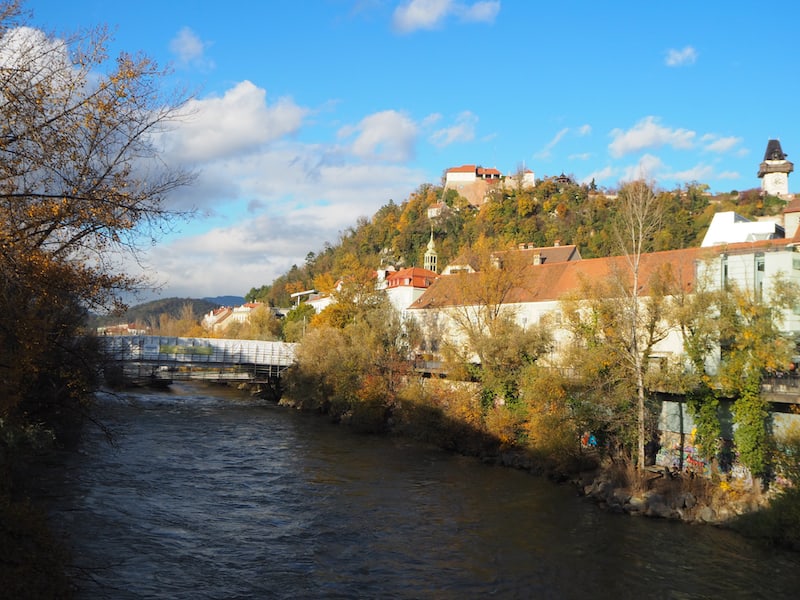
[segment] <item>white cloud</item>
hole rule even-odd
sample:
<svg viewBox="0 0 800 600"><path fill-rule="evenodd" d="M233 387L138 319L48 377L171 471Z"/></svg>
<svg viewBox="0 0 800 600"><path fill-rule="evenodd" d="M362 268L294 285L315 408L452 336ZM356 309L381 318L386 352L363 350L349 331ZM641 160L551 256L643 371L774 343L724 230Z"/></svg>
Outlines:
<svg viewBox="0 0 800 600"><path fill-rule="evenodd" d="M664 165L660 158L650 154L645 154L640 159L637 164L624 168L622 180L627 181L645 180L647 181L661 179L660 175L663 170Z"/></svg>
<svg viewBox="0 0 800 600"><path fill-rule="evenodd" d="M452 4L452 0L412 0L407 3L396 8L393 17L394 28L401 33L409 33L419 29L435 29L447 15Z"/></svg>
<svg viewBox="0 0 800 600"><path fill-rule="evenodd" d="M568 156L569 161L570 160L587 160L591 158L593 154L589 152L585 152L583 153L572 154Z"/></svg>
<svg viewBox="0 0 800 600"><path fill-rule="evenodd" d="M191 64L203 66L210 66L204 56L206 45L189 27L183 27L169 43L169 49L177 58L180 65L187 65Z"/></svg>
<svg viewBox="0 0 800 600"><path fill-rule="evenodd" d="M180 157L183 162L205 162L237 154L277 140L298 130L309 110L296 105L291 99L282 98L272 105L267 104L265 91L246 80L227 90L223 96L190 101L186 107L186 116L165 139L167 153Z"/></svg>
<svg viewBox="0 0 800 600"><path fill-rule="evenodd" d="M393 15L393 28L400 33L409 33L419 30L431 30L442 26L447 17L452 16L459 20L466 22L480 22L493 23L500 9L500 1L482 1L469 4L452 0L410 0L396 8Z"/></svg>
<svg viewBox="0 0 800 600"><path fill-rule="evenodd" d="M708 142L705 148L706 151L718 153L723 153L731 151L731 150L742 142L742 138L733 136L717 138L714 136L704 136L704 141Z"/></svg>
<svg viewBox="0 0 800 600"><path fill-rule="evenodd" d="M674 49L668 49L665 61L666 66L675 67L694 64L696 62L698 55L697 51L691 46L687 46L680 50Z"/></svg>
<svg viewBox="0 0 800 600"><path fill-rule="evenodd" d="M414 154L414 146L417 140L418 128L414 121L407 116L397 111L389 110L370 115L361 120L357 125L340 128L339 135L341 139L356 136L350 148L355 155L363 159L387 161L406 161L412 158Z"/></svg>
<svg viewBox="0 0 800 600"><path fill-rule="evenodd" d="M613 138L609 148L611 155L618 158L626 154L637 152L649 148L655 148L667 145L675 149L689 149L693 147L696 132L684 129L672 129L660 125L656 117L648 116L641 120L629 130L615 129L610 134Z"/></svg>
<svg viewBox="0 0 800 600"><path fill-rule="evenodd" d="M549 158L551 156L553 148L561 142L561 141L567 134L572 133L579 137L584 137L591 134L592 129L590 125L586 124L576 128L570 128L568 127L560 129L553 138L539 151L534 154L534 158L543 159ZM584 156L582 155L571 155L573 157Z"/></svg>
<svg viewBox="0 0 800 600"><path fill-rule="evenodd" d="M713 167L709 165L700 164L685 170L669 173L668 178L683 182L694 182L692 181L705 182L714 178L714 171Z"/></svg>
<svg viewBox="0 0 800 600"><path fill-rule="evenodd" d="M202 172L197 185L185 190L186 197L209 208L213 214L213 227L208 221L191 224L193 231L184 231L179 238L165 241L152 251L147 272L166 285L166 295L196 297L229 294L243 295L251 288L270 283L294 264L301 264L308 251L321 251L326 242L335 243L341 232L353 225L359 216L369 217L391 199L401 203L426 177L423 173L399 165L354 163L339 149L293 142L267 148L240 159L233 158L212 164Z"/></svg>
<svg viewBox="0 0 800 600"><path fill-rule="evenodd" d="M440 113L432 113L423 119L421 123L421 128L426 128L433 127L436 123L440 122L443 117Z"/></svg>
<svg viewBox="0 0 800 600"><path fill-rule="evenodd" d="M598 184L605 181L615 178L617 174L617 170L611 166L607 166L602 169L594 171L589 174L581 180L581 183L588 184L593 180Z"/></svg>
<svg viewBox="0 0 800 600"><path fill-rule="evenodd" d="M0 37L0 66L7 68L11 72L17 69L27 73L33 80L44 79L52 77L59 80L63 80L65 87L73 85L78 72L74 67L68 53L68 45L64 40L56 38L50 38L40 30L28 27L17 27L5 31Z"/></svg>
<svg viewBox="0 0 800 600"><path fill-rule="evenodd" d="M456 142L467 142L472 141L475 137L475 129L478 121L478 117L469 111L464 111L457 116L455 124L449 127L437 130L430 136L429 141L434 145L441 148Z"/></svg>
<svg viewBox="0 0 800 600"><path fill-rule="evenodd" d="M540 151L534 154L534 157L541 159L548 158L551 154L552 149L558 144L569 131L569 128L562 128Z"/></svg>
<svg viewBox="0 0 800 600"><path fill-rule="evenodd" d="M483 1L477 2L470 6L463 6L460 10L460 18L466 21L493 23L499 13L501 4L499 0L497 1Z"/></svg>

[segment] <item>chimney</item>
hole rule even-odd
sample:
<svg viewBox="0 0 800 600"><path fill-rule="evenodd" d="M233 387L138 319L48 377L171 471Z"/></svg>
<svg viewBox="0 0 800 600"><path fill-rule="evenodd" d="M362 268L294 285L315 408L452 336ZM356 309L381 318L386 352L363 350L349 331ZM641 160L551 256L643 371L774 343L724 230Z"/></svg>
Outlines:
<svg viewBox="0 0 800 600"><path fill-rule="evenodd" d="M541 254L539 253L535 253L533 259L533 264L536 265L540 265L541 263Z"/></svg>
<svg viewBox="0 0 800 600"><path fill-rule="evenodd" d="M558 238L554 243L554 247L559 247L560 245L560 241Z"/></svg>

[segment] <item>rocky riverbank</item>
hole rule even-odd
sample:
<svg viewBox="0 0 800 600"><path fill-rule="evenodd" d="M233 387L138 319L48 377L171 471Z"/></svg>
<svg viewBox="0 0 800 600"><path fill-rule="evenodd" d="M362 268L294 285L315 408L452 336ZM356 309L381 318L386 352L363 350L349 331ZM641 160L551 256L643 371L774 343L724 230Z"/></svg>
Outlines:
<svg viewBox="0 0 800 600"><path fill-rule="evenodd" d="M750 482L720 478L710 479L653 467L648 469L642 479L632 467L608 461L601 461L593 468L572 474L550 470L524 454L517 452L504 452L493 458L486 456L483 460L544 475L561 482L568 482L575 487L579 494L592 500L609 511L639 516L677 520L692 523L729 526L744 516L767 512L777 494L774 490L763 493Z"/></svg>

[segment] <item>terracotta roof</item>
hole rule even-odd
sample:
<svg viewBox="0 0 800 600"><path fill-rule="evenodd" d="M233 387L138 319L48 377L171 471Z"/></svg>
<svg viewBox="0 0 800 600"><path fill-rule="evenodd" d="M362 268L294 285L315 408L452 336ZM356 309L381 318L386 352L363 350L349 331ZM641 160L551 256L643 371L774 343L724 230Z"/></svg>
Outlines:
<svg viewBox="0 0 800 600"><path fill-rule="evenodd" d="M556 262L564 262L574 260L582 260L579 251L576 245L562 245L546 247L535 247L531 245L526 245L520 244L515 251L527 256L531 257L531 264L534 255L538 254L540 257L541 264L550 264Z"/></svg>
<svg viewBox="0 0 800 600"><path fill-rule="evenodd" d="M474 271L478 271L478 260L476 255L470 251L463 251L445 267L445 270L455 267L468 267Z"/></svg>
<svg viewBox="0 0 800 600"><path fill-rule="evenodd" d="M624 274L629 272L626 256L588 259L527 266L517 286L510 291L504 302L510 303L554 301L563 299L568 293L578 291L584 284L607 280L615 271ZM719 248L693 248L642 255L640 266L640 279L643 283L641 292L646 295L648 281L653 273L662 268L669 268L675 279L685 291L691 291L694 285L695 269L695 260L706 253L713 255L719 253ZM477 273L462 273L437 279L410 308L421 309L468 304L475 304L475 299L468 298L470 282L478 281L481 275Z"/></svg>
<svg viewBox="0 0 800 600"><path fill-rule="evenodd" d="M430 270L418 267L412 267L410 268L405 268L393 273L386 278L388 288L407 286L418 288L428 288L440 275Z"/></svg>
<svg viewBox="0 0 800 600"><path fill-rule="evenodd" d="M456 167L448 168L445 173L473 173L480 176L491 175L500 177L502 174L497 168L486 168L473 164L469 164Z"/></svg>
<svg viewBox="0 0 800 600"><path fill-rule="evenodd" d="M788 246L796 242L797 236L793 239L781 238L726 244L720 244L703 249L708 250L714 249L714 254L728 253L731 254L741 254L750 252L756 250L764 250L768 251L774 248L780 248Z"/></svg>
<svg viewBox="0 0 800 600"><path fill-rule="evenodd" d="M795 198L782 210L783 214L798 212L800 212L800 198Z"/></svg>
<svg viewBox="0 0 800 600"><path fill-rule="evenodd" d="M457 167L448 168L445 172L452 173L462 173L460 172L472 173L476 172L478 166L474 165L464 165Z"/></svg>

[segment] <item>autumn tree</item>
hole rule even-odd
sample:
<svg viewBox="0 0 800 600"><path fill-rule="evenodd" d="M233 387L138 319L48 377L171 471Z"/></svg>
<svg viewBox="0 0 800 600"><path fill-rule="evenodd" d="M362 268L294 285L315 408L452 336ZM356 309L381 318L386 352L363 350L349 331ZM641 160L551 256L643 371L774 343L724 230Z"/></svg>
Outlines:
<svg viewBox="0 0 800 600"><path fill-rule="evenodd" d="M649 357L658 343L666 338L670 325L669 316L671 297L675 279L669 265L640 266L640 291L636 298L637 305L634 311L629 290L632 277L624 257L619 257L608 272L594 281L585 280L578 291L562 300L563 327L570 334L562 357L574 384L575 417L585 430L603 432L620 447L634 447L637 464L644 468L644 443L652 424L647 399L652 385L648 378Z"/></svg>
<svg viewBox="0 0 800 600"><path fill-rule="evenodd" d="M177 318L167 313L162 313L156 317L154 321L148 323L150 331L155 335L181 337L203 337L205 333L194 311L194 305L190 302L186 302L181 307Z"/></svg>
<svg viewBox="0 0 800 600"><path fill-rule="evenodd" d="M506 322L506 317L515 317L514 293L524 285L524 276L528 263L524 254L510 250L494 250L489 241L483 238L472 248L465 251L462 255L474 268L474 272L462 271L449 275L448 280L452 295L452 305L446 312L455 325L459 341L454 342L457 352L466 359L473 352L481 364L490 359L483 343L485 336L496 337Z"/></svg>
<svg viewBox="0 0 800 600"><path fill-rule="evenodd" d="M522 372L548 350L551 342L549 328L542 324L531 324L524 327L517 321L517 307L520 302L530 264L530 257L514 249L494 250L485 238L462 256L474 267L475 272L462 272L451 274L437 282L445 302L440 308L443 319L441 330L442 349L450 361L462 365L469 365L473 376L478 378L482 383L484 404L488 407L493 401L515 403L519 398L519 380Z"/></svg>
<svg viewBox="0 0 800 600"><path fill-rule="evenodd" d="M164 205L168 193L191 180L190 173L171 169L158 158L157 139L179 114L180 101L161 92L164 72L148 57L121 53L111 64L106 57L107 34L102 28L66 38L52 37L22 24L17 1L0 1L0 276L4 282L0 310L0 417L24 410L24 405L45 388L50 400L82 397L91 382L94 366L76 346L87 343L77 336L85 309L106 309L119 303L120 293L132 290L140 282L125 273L122 257L136 255L142 244L153 241L180 216ZM51 361L83 366L79 369L47 368Z"/></svg>
<svg viewBox="0 0 800 600"><path fill-rule="evenodd" d="M613 230L620 256L609 263L611 269L596 281L584 281L580 295L565 300L562 308L571 337L573 350L569 355L577 373L585 378L585 390L597 389L594 395L607 409L596 414L612 417L607 424L626 443L630 443L623 431L629 421L637 424L632 438L638 469L645 468L645 445L648 439L650 416L648 409L649 386L647 380L649 357L657 344L666 338L669 328L669 304L676 277L668 264L655 263L648 265L654 255L649 255L661 218L657 196L648 184L638 181L627 184L620 190L617 201L617 218Z"/></svg>
<svg viewBox="0 0 800 600"><path fill-rule="evenodd" d="M620 249L630 272L630 283L620 289L627 306L622 314L624 328L628 330L628 341L624 355L631 365L635 382L637 398L637 465L640 470L645 468L646 421L646 404L645 369L649 352L656 341L647 335L652 331L652 312L648 311L642 324L643 310L640 294L641 286L641 268L643 255L651 250L654 238L659 229L662 217L662 211L656 195L649 184L643 181L635 181L623 186L618 197L618 219L615 230ZM651 301L658 296L651 296Z"/></svg>
<svg viewBox="0 0 800 600"><path fill-rule="evenodd" d="M384 302L386 298L384 292L375 289L375 278L372 270L361 264L352 255L348 255L350 259L343 261L341 269L344 274L341 284L331 294L332 302L319 313L314 316L311 322L315 326L328 325L341 329L363 317L370 311Z"/></svg>
<svg viewBox="0 0 800 600"><path fill-rule="evenodd" d="M699 273L692 292L675 294L671 318L680 331L687 363L681 379L680 389L686 396L688 409L695 424L695 444L706 461L715 458L722 448L721 443L722 430L718 412L721 394L716 381L708 368L719 346L720 324L719 304L725 301L726 290L714 289L707 270Z"/></svg>
<svg viewBox="0 0 800 600"><path fill-rule="evenodd" d="M328 318L316 323L299 342L296 365L288 372L286 380L286 398L307 409L319 410L337 421L345 420L358 429L377 432L387 426L389 416L395 407L399 393L412 369L411 353L418 343L417 330L413 323L404 322L383 292L371 296L368 303L360 304L355 312L348 310L335 314L353 316L346 319Z"/></svg>

